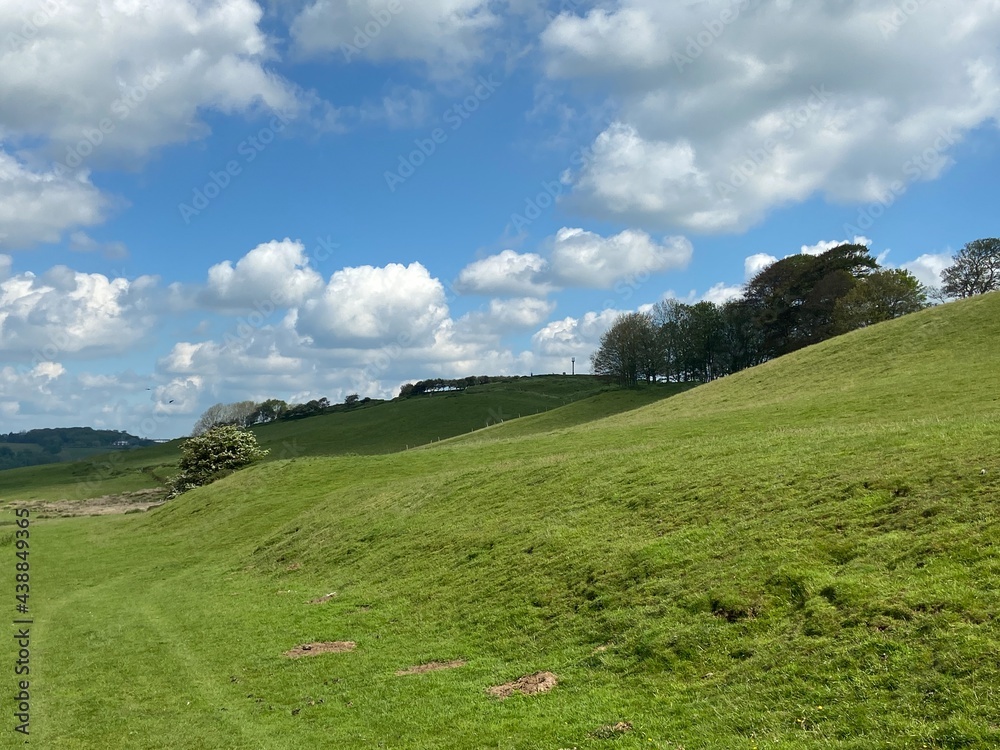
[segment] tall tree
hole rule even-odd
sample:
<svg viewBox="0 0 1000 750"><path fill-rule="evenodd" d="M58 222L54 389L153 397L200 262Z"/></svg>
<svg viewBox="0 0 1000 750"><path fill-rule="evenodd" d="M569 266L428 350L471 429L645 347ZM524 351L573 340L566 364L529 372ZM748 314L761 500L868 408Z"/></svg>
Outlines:
<svg viewBox="0 0 1000 750"><path fill-rule="evenodd" d="M845 295L837 301L834 317L838 332L844 332L889 320L920 310L927 306L927 293L919 281L910 272L900 269L884 269L871 274L861 280Z"/></svg>
<svg viewBox="0 0 1000 750"><path fill-rule="evenodd" d="M683 378L681 358L681 328L687 316L687 306L675 299L668 299L655 304L650 314L655 334L655 346L654 351L658 362L657 373L669 381L680 382Z"/></svg>
<svg viewBox="0 0 1000 750"><path fill-rule="evenodd" d="M721 315L719 310L713 302L702 301L688 307L686 318L681 326L682 342L682 359L687 373L692 379L704 382L717 378L723 374L722 359Z"/></svg>
<svg viewBox="0 0 1000 750"><path fill-rule="evenodd" d="M641 313L627 313L619 316L608 330L601 337L599 350L592 355L592 369L595 374L615 377L622 386L631 387L636 385L641 374L646 376L648 362L654 358L648 350L655 338L651 316Z"/></svg>
<svg viewBox="0 0 1000 750"><path fill-rule="evenodd" d="M720 309L720 321L721 325L720 338L724 361L722 374L731 374L766 361L762 331L755 322L753 308L744 298L725 302Z"/></svg>
<svg viewBox="0 0 1000 750"><path fill-rule="evenodd" d="M800 254L777 261L761 271L747 283L745 298L754 311L756 321L763 334L764 353L769 357L775 357L823 340L835 334L834 311L837 301L849 292L857 282L878 266L864 245L844 244L816 256Z"/></svg>
<svg viewBox="0 0 1000 750"><path fill-rule="evenodd" d="M984 238L967 243L956 256L954 264L944 271L942 289L947 296L962 298L989 292L1000 288L1000 238Z"/></svg>

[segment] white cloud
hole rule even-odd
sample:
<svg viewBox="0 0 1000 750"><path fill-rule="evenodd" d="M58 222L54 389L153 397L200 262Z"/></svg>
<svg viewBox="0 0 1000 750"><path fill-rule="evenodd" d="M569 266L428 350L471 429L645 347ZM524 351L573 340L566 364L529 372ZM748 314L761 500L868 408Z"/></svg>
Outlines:
<svg viewBox="0 0 1000 750"><path fill-rule="evenodd" d="M329 106L267 68L277 58L270 39L259 27L263 11L254 0L153 0L149 2L90 0L5 0L0 7L0 150L0 247L21 247L58 240L64 231L100 224L105 219L111 202L90 183L89 171L109 167L135 169L156 149L205 137L211 130L203 116L206 111L245 115L282 113L286 119L310 114L327 125L336 115ZM107 249L120 255L121 246Z"/></svg>
<svg viewBox="0 0 1000 750"><path fill-rule="evenodd" d="M540 255L533 253L521 254L509 249L476 261L462 269L455 284L456 291L465 294L544 296L551 291L553 287L539 280L549 267L547 261Z"/></svg>
<svg viewBox="0 0 1000 750"><path fill-rule="evenodd" d="M292 22L290 32L298 53L308 56L335 53L345 63L361 60L375 61L402 60L425 62L434 74L451 74L482 58L488 33L500 24L500 18L493 13L488 0L423 0L419 3L402 0L340 0L314 0Z"/></svg>
<svg viewBox="0 0 1000 750"><path fill-rule="evenodd" d="M776 257L765 253L757 253L746 258L744 262L744 275L746 280L750 280L761 271L778 260Z"/></svg>
<svg viewBox="0 0 1000 750"><path fill-rule="evenodd" d="M52 155L63 163L73 150L87 162L127 161L146 156L151 149L204 136L210 130L198 114L206 108L229 114L264 108L294 114L306 101L292 84L264 67L275 56L270 40L259 27L263 10L252 0L105 2L98 0L64 0L24 43L16 43L26 19L39 12L38 3L28 0L11 0L0 5L0 38L13 39L0 54L0 65L6 73L0 80L0 117L9 138L43 138L51 141Z"/></svg>
<svg viewBox="0 0 1000 750"><path fill-rule="evenodd" d="M394 263L383 267L363 266L343 269L334 273L321 295L306 302L299 311L297 326L299 332L312 338L318 346L326 347L360 345L369 347L372 343L392 341L403 337L409 342L418 342L429 337L449 315L443 287L439 280L432 278L425 267L418 262L405 266Z"/></svg>
<svg viewBox="0 0 1000 750"><path fill-rule="evenodd" d="M520 298L503 300L496 299L491 300L489 313L491 318L503 329L514 328L530 328L538 325L555 310L555 303L535 298Z"/></svg>
<svg viewBox="0 0 1000 750"><path fill-rule="evenodd" d="M64 266L56 266L39 277L30 272L13 276L0 283L0 348L19 353L40 351L49 359L56 355L85 354L94 356L123 351L140 339L154 323L154 316L150 310L155 278L144 276L132 281L122 278L110 279L103 275L77 272Z"/></svg>
<svg viewBox="0 0 1000 750"><path fill-rule="evenodd" d="M309 259L302 243L285 238L260 244L251 250L234 265L228 260L209 268L207 286L200 298L204 304L226 308L248 308L264 305L279 307L290 307L298 305L318 292L323 286L323 278L309 266Z"/></svg>
<svg viewBox="0 0 1000 750"><path fill-rule="evenodd" d="M802 245L799 251L803 254L818 256L830 250L845 244L855 244L870 247L873 241L865 236L856 236L851 240L842 240L820 241L812 245Z"/></svg>
<svg viewBox="0 0 1000 750"><path fill-rule="evenodd" d="M204 387L204 380L199 376L173 378L165 385L160 385L153 389L154 394L155 410L165 415L174 414L192 414L197 409L199 398Z"/></svg>
<svg viewBox="0 0 1000 750"><path fill-rule="evenodd" d="M601 289L611 288L619 281L686 266L692 257L692 245L685 237L668 237L658 242L641 230L625 230L615 235L606 237L578 228L564 227L542 244L549 249L549 259L535 253L520 254L510 249L471 263L460 272L455 287L460 293L535 296L543 296L559 288L574 287Z"/></svg>
<svg viewBox="0 0 1000 750"><path fill-rule="evenodd" d="M643 231L627 230L607 238L581 229L563 228L555 236L552 249L551 262L553 278L562 285L595 288L610 288L619 280L686 266L692 255L691 243L683 237L669 237L659 244Z"/></svg>
<svg viewBox="0 0 1000 750"><path fill-rule="evenodd" d="M534 328L541 324L554 310L556 303L533 297L508 299L496 299L490 300L488 311L477 311L464 316L456 324L460 331L475 335L484 335L492 337L494 345L498 345L500 335L517 330Z"/></svg>
<svg viewBox="0 0 1000 750"><path fill-rule="evenodd" d="M6 417L29 416L47 409L66 411L65 389L69 384L64 366L60 363L52 361L42 361L30 366L24 365L19 367L7 366L0 368L0 410Z"/></svg>
<svg viewBox="0 0 1000 750"><path fill-rule="evenodd" d="M97 224L103 221L111 203L92 185L86 172L71 176L53 171L33 171L5 152L0 141L0 248L23 249L40 242L57 242L63 231L72 228ZM3 117L2 105L0 105L0 123Z"/></svg>
<svg viewBox="0 0 1000 750"><path fill-rule="evenodd" d="M741 298L743 295L743 286L731 286L721 282L714 285L702 296L702 300L711 302L717 305L721 305L732 300Z"/></svg>
<svg viewBox="0 0 1000 750"><path fill-rule="evenodd" d="M532 337L533 348L543 357L565 359L572 356L587 358L599 346L600 338L622 311L609 309L599 312L588 312L579 318L569 317L548 323Z"/></svg>
<svg viewBox="0 0 1000 750"><path fill-rule="evenodd" d="M117 241L103 243L96 240L83 231L75 231L69 235L69 250L77 252L99 252L107 259L122 259L128 256L128 250L124 243Z"/></svg>
<svg viewBox="0 0 1000 750"><path fill-rule="evenodd" d="M0 254L0 283L8 278L9 278L12 266L12 257L5 254Z"/></svg>
<svg viewBox="0 0 1000 750"><path fill-rule="evenodd" d="M940 287L942 283L942 272L954 263L954 257L948 253L939 254L923 254L914 260L902 264L901 267L914 275L924 285L930 287Z"/></svg>
<svg viewBox="0 0 1000 750"><path fill-rule="evenodd" d="M1000 15L993 0L964 0L946 4L922 3L893 31L884 22L901 11L889 0L842 4L772 0L749 3L714 0L684 4L647 0L622 0L614 7L558 15L541 36L549 78L583 83L588 93L608 94L619 104L617 119L594 140L592 160L573 175L571 205L594 216L656 227L679 227L699 231L738 231L759 221L772 209L820 195L835 201L875 201L897 186L937 177L950 162L949 151L968 132L1000 117L1000 68L995 42L1000 34Z"/></svg>

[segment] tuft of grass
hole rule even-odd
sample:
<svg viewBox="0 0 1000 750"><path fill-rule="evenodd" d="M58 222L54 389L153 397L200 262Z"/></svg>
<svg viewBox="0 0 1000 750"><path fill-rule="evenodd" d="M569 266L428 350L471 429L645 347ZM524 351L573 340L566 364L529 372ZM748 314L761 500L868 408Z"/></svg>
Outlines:
<svg viewBox="0 0 1000 750"><path fill-rule="evenodd" d="M746 748L982 748L1000 746L1000 546L1000 405L991 373L1000 372L1000 294L926 311L851 334L665 400L574 426L559 424L554 412L420 449L388 455L295 458L256 465L141 515L36 521L32 529L34 633L33 740L45 747L196 748L538 748ZM492 701L485 689L541 670L560 676L549 693ZM290 661L281 655L301 643L351 640L355 651ZM411 665L462 659L466 666L400 678L395 672ZM625 716L635 731L606 735ZM318 607L307 602L332 590L338 595Z"/></svg>

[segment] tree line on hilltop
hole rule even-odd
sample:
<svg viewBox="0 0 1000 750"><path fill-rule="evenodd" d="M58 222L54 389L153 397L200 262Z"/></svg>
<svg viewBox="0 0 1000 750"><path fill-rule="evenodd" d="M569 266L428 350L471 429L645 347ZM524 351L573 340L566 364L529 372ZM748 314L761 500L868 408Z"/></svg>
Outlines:
<svg viewBox="0 0 1000 750"><path fill-rule="evenodd" d="M68 428L44 428L0 434L0 470L50 463L59 460L64 451L70 451L76 454L94 453L150 445L152 441L140 438L123 431L111 430L98 430L88 427L72 427Z"/></svg>
<svg viewBox="0 0 1000 750"><path fill-rule="evenodd" d="M488 384L492 382L508 382L518 379L519 376L470 376L463 378L450 379L438 378L428 379L402 385L400 389L400 398L409 398L436 392L462 390L472 386Z"/></svg>
<svg viewBox="0 0 1000 750"><path fill-rule="evenodd" d="M249 400L226 404L218 403L208 408L197 420L192 431L193 436L203 435L214 427L227 426L247 428L281 420L290 420L349 410L362 406L384 402L380 399L360 398L358 394L349 394L342 404L332 403L325 397L300 404L289 404L279 399L269 399L259 403ZM404 399L438 392L462 390L475 385L516 380L518 376L471 376L457 379L434 378L401 385L399 397Z"/></svg>
<svg viewBox="0 0 1000 750"><path fill-rule="evenodd" d="M268 399L262 402L256 402L249 400L226 404L218 403L208 408L197 420L191 434L198 437L217 426L232 426L247 428L280 420L292 420L340 411L345 411L372 403L378 403L382 401L366 397L362 399L356 394L349 394L343 403L338 404L332 403L325 397L300 404L291 404L279 399Z"/></svg>
<svg viewBox="0 0 1000 750"><path fill-rule="evenodd" d="M882 268L863 245L845 244L818 255L796 254L775 262L758 272L744 287L742 297L720 304L704 301L689 305L672 298L658 303L650 311L621 314L600 340L599 349L591 356L594 374L611 376L627 387L642 381L707 381L731 374L840 334L927 308L930 297L959 298L1000 289L1000 239L992 238L967 243L944 274L941 290L928 290L907 270Z"/></svg>

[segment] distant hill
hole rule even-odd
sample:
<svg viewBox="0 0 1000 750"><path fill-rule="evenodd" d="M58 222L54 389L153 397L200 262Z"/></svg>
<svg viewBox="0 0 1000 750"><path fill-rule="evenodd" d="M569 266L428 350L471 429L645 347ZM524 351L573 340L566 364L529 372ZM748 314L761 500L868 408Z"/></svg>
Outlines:
<svg viewBox="0 0 1000 750"><path fill-rule="evenodd" d="M660 385L635 391L623 397L620 388L606 379L587 375L567 376L547 375L530 377L496 379L459 390L431 392L390 401L372 401L349 408L335 407L319 415L273 422L251 428L261 445L270 451L265 461L311 456L370 455L404 451L457 436L481 433L486 427L507 426L520 417L552 415L553 423L575 424L651 403L692 387L688 385ZM182 438L134 450L109 454L105 448L81 461L43 466L32 466L0 472L0 497L12 499L83 499L96 496L159 487L177 471ZM580 403L582 409L558 415L563 406Z"/></svg>
<svg viewBox="0 0 1000 750"><path fill-rule="evenodd" d="M138 448L153 445L153 441L140 438L123 431L107 430L98 430L88 427L38 429L0 434L0 470L59 462L79 460L97 454Z"/></svg>

